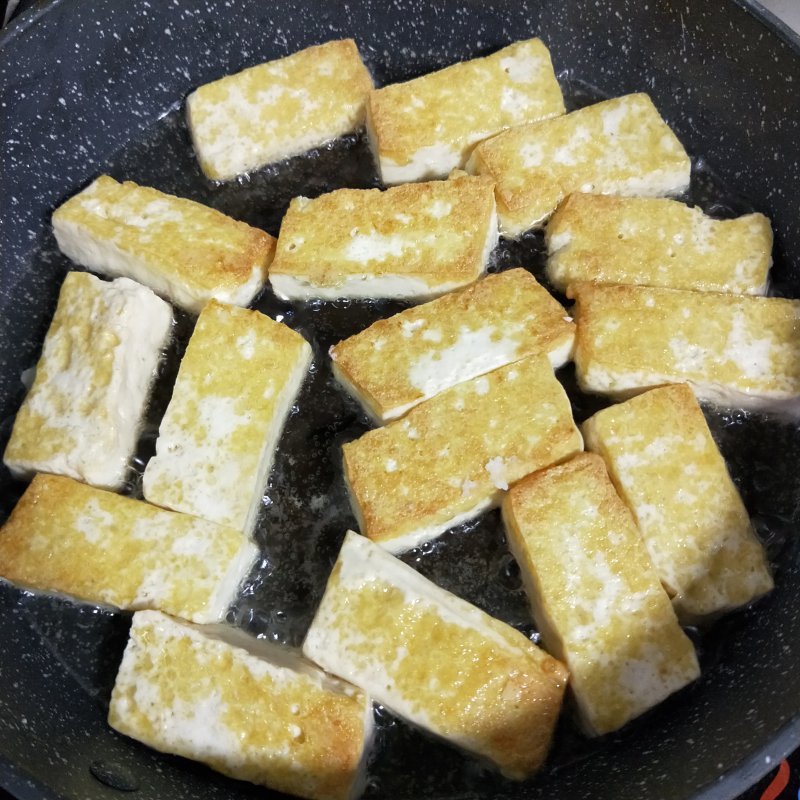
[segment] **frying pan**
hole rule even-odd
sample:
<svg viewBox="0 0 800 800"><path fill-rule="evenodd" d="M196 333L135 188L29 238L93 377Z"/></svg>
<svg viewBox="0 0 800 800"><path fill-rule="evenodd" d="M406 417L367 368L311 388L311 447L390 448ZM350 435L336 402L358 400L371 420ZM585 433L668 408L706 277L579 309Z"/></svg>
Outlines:
<svg viewBox="0 0 800 800"><path fill-rule="evenodd" d="M544 37L572 107L606 96L647 90L695 160L690 200L721 217L753 209L768 213L776 230L773 293L800 298L800 40L754 2L585 0L532 2L461 0L350 0L198 1L54 0L36 6L0 36L0 115L5 151L0 171L0 446L4 447L25 389L20 375L36 361L68 262L59 255L48 226L53 208L103 171L201 200L276 234L285 205L294 193L316 194L343 185L376 186L364 140L356 136L226 186L204 182L192 157L180 109L181 98L201 83L330 38L355 36L378 84L402 80L535 34ZM798 432L794 425L733 412L706 411L710 424L775 566L777 587L771 596L695 635L705 672L700 682L620 733L591 744L577 736L567 719L559 729L548 769L522 785L506 781L379 709L378 751L366 797L463 798L733 798L800 743L800 582ZM105 723L109 694L127 635L129 616L56 598L42 598L0 585L0 784L20 798L176 798L266 797L271 793L226 779L197 764L153 752L111 731ZM297 645L316 605L345 528L353 524L336 467L340 444L368 426L360 411L331 384L323 356L328 344L401 307L390 303L337 303L291 308L266 291L256 304L314 339L317 364L287 425L257 535L265 556L228 619L255 634ZM405 557L425 574L534 636L517 575L503 544L496 513ZM152 451L154 434L192 319L179 315L175 343L167 356L138 457L139 467ZM541 237L527 235L519 245L504 244L495 256L494 269L522 262L536 271L542 265ZM24 487L0 474L0 513L5 519ZM575 412L583 418L597 403L576 395Z"/></svg>

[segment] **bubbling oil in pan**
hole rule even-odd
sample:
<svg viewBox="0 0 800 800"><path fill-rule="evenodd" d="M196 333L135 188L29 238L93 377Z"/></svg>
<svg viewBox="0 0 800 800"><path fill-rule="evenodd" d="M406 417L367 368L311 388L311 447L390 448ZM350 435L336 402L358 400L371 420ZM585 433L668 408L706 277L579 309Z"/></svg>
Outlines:
<svg viewBox="0 0 800 800"><path fill-rule="evenodd" d="M327 353L331 345L408 306L396 301L343 301L290 304L280 301L266 287L253 307L301 332L314 347L314 363L288 419L274 463L255 536L263 554L228 614L227 621L263 638L291 646L300 645L320 598L346 529L355 527L341 469L341 445L372 427L359 405L334 382ZM379 185L364 136L350 136L307 154L225 184L212 184L199 172L180 106L173 109L139 139L126 145L101 171L199 201L275 235L291 198L301 194L312 197L340 187L369 188ZM800 499L800 478L792 468L800 454L798 434L791 424L765 416L704 408L707 418L780 580L782 556ZM401 556L404 560L430 579L538 640L515 563L506 546L499 512L493 511ZM410 727L384 708L376 708L376 743L365 797L429 796L434 785L437 793L491 793L504 780L478 762ZM126 492L141 498L141 474L154 449L159 423L169 401L181 357L193 328L195 318L176 310L172 340L163 359ZM683 199L718 217L728 217L754 211L747 201L719 181L702 158L694 160L691 186ZM650 724L658 708L613 736L591 742L580 735L566 714L561 719L547 769L561 769L603 747L613 738L635 736L636 726ZM542 233L528 233L517 242L502 241L492 257L491 272L523 265L547 286ZM726 616L707 630L690 630L705 673L723 658L726 638L734 635L744 613L758 613L758 608ZM566 366L557 373L568 392L578 423L609 403L579 392L572 366ZM585 85L561 76L568 110L605 98ZM701 683L666 702L692 702L686 695L703 689ZM54 252L48 256L62 259L66 271L71 263ZM20 603L36 601L25 592ZM773 293L782 294L780 284L773 284Z"/></svg>

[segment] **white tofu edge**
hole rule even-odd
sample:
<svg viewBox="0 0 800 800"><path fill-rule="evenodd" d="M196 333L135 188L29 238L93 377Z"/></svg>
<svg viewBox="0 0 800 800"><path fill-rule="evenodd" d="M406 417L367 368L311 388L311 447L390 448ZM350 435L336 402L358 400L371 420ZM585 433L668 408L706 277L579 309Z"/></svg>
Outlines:
<svg viewBox="0 0 800 800"><path fill-rule="evenodd" d="M251 535L257 522L262 505L263 493L269 477L281 434L290 411L304 381L312 359L312 350L308 342L304 340L299 356L276 401L275 409L269 428L266 432L260 455L254 494L243 527L243 532L247 535Z"/></svg>
<svg viewBox="0 0 800 800"><path fill-rule="evenodd" d="M781 393L769 394L749 392L714 382L700 382L676 375L649 374L643 371L622 375L614 375L603 370L610 380L586 380L586 370L582 368L577 375L582 390L607 396L618 401L625 400L654 388L667 384L685 382L691 387L698 399L719 407L773 414L777 417L792 420L800 419L800 394L791 394ZM597 372L591 364L589 371L596 376Z"/></svg>
<svg viewBox="0 0 800 800"><path fill-rule="evenodd" d="M390 186L405 183L437 179L446 177L452 170L463 167L465 159L461 152L445 144L437 144L420 148L409 155L408 161L404 164L399 164L389 157L382 155L378 151L378 160L381 177L384 185Z"/></svg>
<svg viewBox="0 0 800 800"><path fill-rule="evenodd" d="M402 275L384 275L378 276L368 273L349 276L336 286L319 286L306 279L293 276L271 273L269 279L273 289L278 298L288 301L325 300L334 300L342 298L358 298L363 299L382 298L406 299L424 301L467 285L480 276L476 275L467 281L459 282L428 283L423 280Z"/></svg>
<svg viewBox="0 0 800 800"><path fill-rule="evenodd" d="M228 609L236 598L242 584L261 555L256 544L250 540L243 537L242 543L237 553L228 565L227 569L218 584L214 594L203 611L197 611L190 621L198 623L216 623L223 619ZM186 580L191 580L191 576L186 576Z"/></svg>

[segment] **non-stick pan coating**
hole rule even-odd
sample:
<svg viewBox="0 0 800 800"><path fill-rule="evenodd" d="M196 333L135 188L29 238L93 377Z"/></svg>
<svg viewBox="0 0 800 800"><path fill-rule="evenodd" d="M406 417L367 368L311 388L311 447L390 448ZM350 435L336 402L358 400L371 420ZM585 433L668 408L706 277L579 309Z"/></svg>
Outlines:
<svg viewBox="0 0 800 800"><path fill-rule="evenodd" d="M243 0L217 3L57 0L24 16L0 40L0 120L4 143L0 188L0 445L4 447L24 389L19 375L35 362L68 261L57 253L48 225L53 208L104 170L210 203L274 233L292 193L315 194L339 185L375 185L364 141L355 137L239 184L216 187L203 180L191 155L178 104L192 88L214 78L327 39L354 35L379 84L401 80L536 34L546 41L571 104L634 91L647 91L696 160L691 200L722 217L755 209L769 214L776 230L774 292L800 298L800 44L786 29L769 25L745 3L584 1L535 3L423 2L364 0L347 3ZM707 669L701 683L598 747L579 739L567 723L559 732L549 770L523 785L507 782L381 712L379 751L367 797L628 798L731 798L768 770L770 763L800 743L800 652L797 427L733 413L709 413L709 421L777 566L777 589L768 599L696 636ZM112 798L133 787L137 798L217 798L270 796L263 790L232 782L190 762L157 754L111 731L105 722L109 694L127 633L128 616L55 599L37 598L4 585L0 590L0 782L21 797ZM297 643L321 590L320 576L331 563L349 517L334 466L338 445L367 427L354 404L331 386L323 357L327 345L397 306L343 303L294 309L265 293L257 305L314 338L317 364L288 426L259 534L266 561L232 615L233 622L280 641ZM422 571L526 631L532 631L513 562L508 558L493 515L406 559ZM528 236L522 244L500 248L494 267L541 264L541 239ZM163 409L181 346L177 343L169 355L151 416ZM5 519L23 486L0 474L0 513ZM578 397L577 414L588 414L596 401ZM191 331L191 319L179 317L179 341ZM153 445L149 435L140 454L144 459Z"/></svg>

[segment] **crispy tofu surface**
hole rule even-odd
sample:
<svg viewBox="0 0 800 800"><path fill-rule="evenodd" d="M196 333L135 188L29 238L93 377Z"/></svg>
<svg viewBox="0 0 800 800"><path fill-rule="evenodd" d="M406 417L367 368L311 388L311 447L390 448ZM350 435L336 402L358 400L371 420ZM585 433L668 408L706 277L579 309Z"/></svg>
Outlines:
<svg viewBox="0 0 800 800"><path fill-rule="evenodd" d="M583 448L581 437L573 420L569 401L547 358L538 354L453 387L411 410L404 418L367 433L343 447L345 475L363 534L395 553L414 546L498 504L508 486L530 472L567 458Z"/></svg>
<svg viewBox="0 0 800 800"><path fill-rule="evenodd" d="M217 180L227 180L265 165L306 151L364 126L367 94L373 87L372 80L353 39L343 39L310 47L283 58L257 65L199 87L187 98L186 112L194 146L200 165L207 177Z"/></svg>
<svg viewBox="0 0 800 800"><path fill-rule="evenodd" d="M614 490L601 457L583 452L565 463L531 474L511 488L502 506L509 542L521 571L544 647L566 665L570 673L570 685L584 727L591 735L601 735L617 729L695 679L700 673L693 645L681 629L670 601L661 584L630 512Z"/></svg>
<svg viewBox="0 0 800 800"><path fill-rule="evenodd" d="M17 478L29 478L37 471L61 474L104 488L119 489L125 484L161 355L171 333L172 309L148 289L124 278L106 282L84 272L68 272L60 291L57 308L47 333L31 387L17 415L3 460Z"/></svg>
<svg viewBox="0 0 800 800"><path fill-rule="evenodd" d="M361 536L349 532L303 646L304 653L326 669L356 684L400 715L456 745L492 761L510 778L523 778L537 769L546 758L568 675L562 664L542 651L520 633L425 579L417 572Z"/></svg>
<svg viewBox="0 0 800 800"><path fill-rule="evenodd" d="M275 292L284 299L355 297L386 297L427 299L474 282L482 274L497 239L497 230L492 180L463 175L448 180L399 186L386 190L340 189L313 199L295 198L282 222L276 254L268 276Z"/></svg>
<svg viewBox="0 0 800 800"><path fill-rule="evenodd" d="M109 710L109 724L117 730L156 749L201 761L227 775L312 800L346 800L356 795L362 783L363 763L372 728L372 705L370 699L356 689L328 677L293 652L250 637L229 627L192 625L157 612L145 611L134 614L129 641L116 679Z"/></svg>
<svg viewBox="0 0 800 800"><path fill-rule="evenodd" d="M88 486L71 479L41 473L36 475L0 532L0 576L24 588L69 595L83 601L109 604L126 610L159 609L195 622L216 622L223 616L257 557L258 549L237 531L196 518L159 509L144 502Z"/></svg>
<svg viewBox="0 0 800 800"><path fill-rule="evenodd" d="M575 361L579 383L584 390L623 398L664 383L689 382L698 397L722 406L781 411L794 415L800 412L800 301L777 298L750 297L623 285L616 286L581 283L570 286L567 294L576 301L572 311L577 325Z"/></svg>
<svg viewBox="0 0 800 800"><path fill-rule="evenodd" d="M537 38L514 43L489 56L462 62L403 83L394 84L370 91L367 122L370 138L384 183L391 184L445 176L453 169L463 167L473 146L481 140L511 126L564 114L564 103L547 47Z"/></svg>
<svg viewBox="0 0 800 800"><path fill-rule="evenodd" d="M766 292L768 273L771 265L772 233L769 220L762 214L749 214L733 219L712 219L700 210L666 198L631 198L575 193L563 201L547 224L546 241L548 249L547 274L554 287L563 292L570 283L582 281L617 284L634 284L679 289L761 295Z"/></svg>
<svg viewBox="0 0 800 800"><path fill-rule="evenodd" d="M384 422L402 415L411 408L452 386L535 353L546 354L555 368L569 360L574 340L574 327L562 306L524 269L512 269L483 279L458 292L454 292L375 323L365 330L335 345L330 352L336 376L378 421Z"/></svg>
<svg viewBox="0 0 800 800"><path fill-rule="evenodd" d="M769 591L773 585L764 550L754 532L746 510L691 389L685 385L671 385L649 391L626 402L601 410L582 425L587 447L601 455L618 490L636 519L659 577L669 592L679 615L688 621L740 607Z"/></svg>
<svg viewBox="0 0 800 800"><path fill-rule="evenodd" d="M683 147L660 115L648 96L640 93L623 96L588 106L559 117L509 129L477 145L466 168L471 172L491 176L495 181L501 234L514 238L529 228L542 225L566 196L573 192L594 192L604 194L654 196L677 194L689 186L690 160Z"/></svg>
<svg viewBox="0 0 800 800"><path fill-rule="evenodd" d="M52 217L53 229L60 249L75 262L104 275L128 277L152 288L157 294L191 312L198 313L211 298L246 307L264 285L275 248L275 239L266 233L199 203L127 181L121 184L105 174L57 208Z"/></svg>
<svg viewBox="0 0 800 800"><path fill-rule="evenodd" d="M255 523L277 444L287 415L307 371L311 358L311 347L300 334L260 313L211 301L201 313L181 363L172 398L161 424L154 457L149 461L144 474L143 489L147 501L250 533Z"/></svg>

